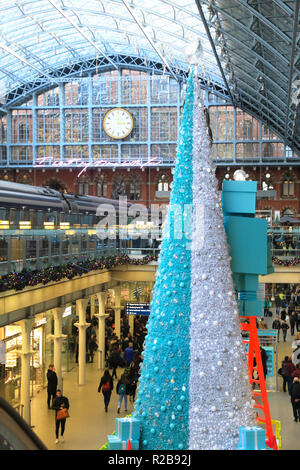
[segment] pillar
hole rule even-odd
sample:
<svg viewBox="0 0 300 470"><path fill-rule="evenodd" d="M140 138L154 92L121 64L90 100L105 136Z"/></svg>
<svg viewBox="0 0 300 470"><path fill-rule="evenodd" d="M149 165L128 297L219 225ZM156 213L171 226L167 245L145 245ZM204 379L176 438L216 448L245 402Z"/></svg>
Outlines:
<svg viewBox="0 0 300 470"><path fill-rule="evenodd" d="M91 295L93 296L90 296L90 305L91 311L90 309L91 315L91 319L92 319L96 312L95 305L95 300L96 296L95 295Z"/></svg>
<svg viewBox="0 0 300 470"><path fill-rule="evenodd" d="M62 390L62 341L68 336L62 334L62 320L63 316L64 308L60 307L52 310L54 321L54 335L50 335L54 342L54 365L58 380L58 384L57 388Z"/></svg>
<svg viewBox="0 0 300 470"><path fill-rule="evenodd" d="M98 318L98 369L105 369L105 318L108 317L108 314L105 314L105 305L107 294L106 292L100 292L96 294L97 296L99 308L98 313L94 315Z"/></svg>
<svg viewBox="0 0 300 470"><path fill-rule="evenodd" d="M121 325L120 318L121 304L120 306L121 300L121 286L116 286L118 287L114 287L115 301L114 309L115 319L115 332L118 338L120 339L121 335Z"/></svg>
<svg viewBox="0 0 300 470"><path fill-rule="evenodd" d="M128 315L129 329L130 332L133 337L134 335L134 322L135 316L133 315Z"/></svg>
<svg viewBox="0 0 300 470"><path fill-rule="evenodd" d="M31 317L30 319L25 319L20 321L19 325L21 326L22 339L21 360L21 380L20 399L20 403L23 408L23 417L26 422L30 425L30 373L30 361L32 352L31 349L31 336L32 326L34 321Z"/></svg>
<svg viewBox="0 0 300 470"><path fill-rule="evenodd" d="M79 342L78 346L79 350L78 355L78 385L84 385L86 381L86 329L91 324L86 322L86 308L88 303L88 299L82 299L76 300L76 312L79 317L79 322L73 324L78 328L79 332Z"/></svg>

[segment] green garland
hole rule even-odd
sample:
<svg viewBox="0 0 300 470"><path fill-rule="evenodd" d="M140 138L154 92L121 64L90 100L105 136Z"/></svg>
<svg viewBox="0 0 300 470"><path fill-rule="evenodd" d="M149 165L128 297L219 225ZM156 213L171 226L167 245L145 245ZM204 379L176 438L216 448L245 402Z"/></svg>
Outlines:
<svg viewBox="0 0 300 470"><path fill-rule="evenodd" d="M146 265L153 261L157 261L158 257L153 255L148 255L139 259L133 259L124 253L123 255L115 256L103 257L99 259L89 259L84 261L80 261L58 266L51 266L38 270L33 271L27 270L23 270L19 273L13 272L0 277L0 292L4 292L10 290L14 290L18 291L22 290L26 287L35 286L39 284L45 285L51 282L57 282L63 279L72 279L76 276L85 274L92 271L108 269L124 265Z"/></svg>

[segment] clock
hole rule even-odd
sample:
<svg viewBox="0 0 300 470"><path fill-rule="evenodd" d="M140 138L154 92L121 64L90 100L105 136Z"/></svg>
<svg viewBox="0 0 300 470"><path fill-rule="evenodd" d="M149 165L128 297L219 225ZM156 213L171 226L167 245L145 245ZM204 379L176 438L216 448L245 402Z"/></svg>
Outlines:
<svg viewBox="0 0 300 470"><path fill-rule="evenodd" d="M103 127L107 135L114 139L122 139L128 136L131 132L133 128L133 118L131 114L126 110L122 108L114 108L106 113L103 119Z"/></svg>

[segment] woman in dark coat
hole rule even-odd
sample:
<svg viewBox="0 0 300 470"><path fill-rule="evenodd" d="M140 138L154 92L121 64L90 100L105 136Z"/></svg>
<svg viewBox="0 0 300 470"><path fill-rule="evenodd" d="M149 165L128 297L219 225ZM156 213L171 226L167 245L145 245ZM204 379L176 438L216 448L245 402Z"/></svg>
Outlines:
<svg viewBox="0 0 300 470"><path fill-rule="evenodd" d="M59 410L64 408L69 409L69 399L61 394L61 390L57 389L56 394L56 396L53 401L52 408L56 410L55 416L55 423L56 443L60 442L59 441L59 428L61 425L61 441L64 442L64 437L63 437L65 429L66 419L66 418L58 420L56 418L57 418L57 414Z"/></svg>
<svg viewBox="0 0 300 470"><path fill-rule="evenodd" d="M113 380L108 369L104 370L104 374L101 379L99 385L98 390L99 394L102 388L102 390L103 395L104 399L105 410L107 413L108 409L108 406L110 401L111 395L113 388Z"/></svg>

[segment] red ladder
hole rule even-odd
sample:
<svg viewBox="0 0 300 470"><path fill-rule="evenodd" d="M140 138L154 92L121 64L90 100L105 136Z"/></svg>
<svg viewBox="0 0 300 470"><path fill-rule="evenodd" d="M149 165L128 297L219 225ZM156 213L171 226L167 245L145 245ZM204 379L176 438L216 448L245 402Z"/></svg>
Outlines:
<svg viewBox="0 0 300 470"><path fill-rule="evenodd" d="M256 417L258 422L266 423L266 432L267 438L266 442L267 446L275 450L278 450L277 442L273 430L270 413L265 380L258 336L256 322L256 316L241 316L239 320L247 320L246 324L240 321L241 330L244 331L249 332L249 337L243 339L243 343L248 344L248 349L245 351L248 358L248 370L249 380L252 387L252 396L254 400L254 407L256 410ZM258 378L254 380L253 375L254 371L257 371ZM255 384L259 385L259 390L254 389ZM256 364L254 367L254 358L256 360Z"/></svg>

